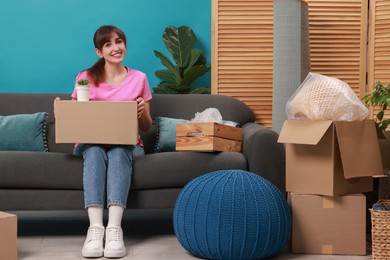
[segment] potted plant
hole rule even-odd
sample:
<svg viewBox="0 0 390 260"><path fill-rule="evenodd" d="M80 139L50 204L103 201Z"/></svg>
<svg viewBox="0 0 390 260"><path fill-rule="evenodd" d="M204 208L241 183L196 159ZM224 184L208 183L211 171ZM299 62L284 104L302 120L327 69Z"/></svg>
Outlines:
<svg viewBox="0 0 390 260"><path fill-rule="evenodd" d="M390 104L390 84L383 84L379 81L377 81L373 84L372 88L372 92L366 93L362 98L362 99L365 103L365 104L373 106L379 106L380 110L379 111L376 115L375 120L377 124L379 129L382 131L386 130L386 129L390 123L390 119L384 119L385 113L385 112Z"/></svg>
<svg viewBox="0 0 390 260"><path fill-rule="evenodd" d="M375 119L377 126L378 139L382 161L383 167L387 175L389 175L390 169L390 131L385 131L390 123L390 119L385 119L385 113L387 109L390 104L390 84L384 84L379 81L377 81L373 84L371 92L366 93L361 99L368 105L375 106L379 106L379 112L376 114ZM381 182L384 181L386 182L380 188L386 190L390 188L383 188L389 185L387 179L379 178Z"/></svg>
<svg viewBox="0 0 390 260"><path fill-rule="evenodd" d="M165 29L162 38L167 49L173 57L174 62L159 51L154 50L155 55L159 58L161 62L167 69L162 70L158 70L154 73L161 81L156 88L153 89L154 93L167 94L177 94L198 93L202 94L206 93L210 93L209 87L195 87L191 84L198 78L202 76L210 70L210 67L206 65L206 58L202 51L194 48L197 39L192 29L186 26L182 26L178 28L170 26Z"/></svg>
<svg viewBox="0 0 390 260"><path fill-rule="evenodd" d="M77 81L76 89L77 91L77 100L80 101L89 101L89 97L90 89L89 80L87 79L81 79Z"/></svg>
<svg viewBox="0 0 390 260"><path fill-rule="evenodd" d="M89 80L87 79L81 79L77 81L77 84L81 86L89 86Z"/></svg>
<svg viewBox="0 0 390 260"><path fill-rule="evenodd" d="M373 84L371 92L365 94L362 99L367 105L379 106L379 111L376 115L375 119L378 127L378 140L381 156L384 172L385 175L389 176L390 162L390 131L385 131L390 122L390 119L385 119L385 113L390 103L390 84L384 84L379 81L377 81ZM384 241L382 241L381 233L389 231L383 228L386 226L380 224L389 220L390 212L388 196L390 183L388 177L384 178L379 178L379 186L378 193L379 201L372 205L372 208L369 209L372 223L372 239L373 255L379 256L381 254L390 252L383 250Z"/></svg>

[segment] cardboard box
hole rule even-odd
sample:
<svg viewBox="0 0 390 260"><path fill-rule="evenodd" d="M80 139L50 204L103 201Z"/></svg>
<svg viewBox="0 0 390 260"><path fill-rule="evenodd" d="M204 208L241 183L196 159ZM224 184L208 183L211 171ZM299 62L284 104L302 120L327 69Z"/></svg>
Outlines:
<svg viewBox="0 0 390 260"><path fill-rule="evenodd" d="M362 194L353 194L335 197L318 195L290 193L288 198L292 211L292 226L291 253L310 254L330 254L353 255L366 255L366 197Z"/></svg>
<svg viewBox="0 0 390 260"><path fill-rule="evenodd" d="M371 120L348 122L319 121L303 120L286 120L281 130L278 141L286 144L286 190L292 192L326 195L332 196L372 191L373 187L372 176L383 176L383 170L375 123Z"/></svg>
<svg viewBox="0 0 390 260"><path fill-rule="evenodd" d="M390 198L390 144L390 131L383 131L385 132L380 132L380 138L378 139L380 148L382 161L384 172L384 177L379 179L379 185L378 198L381 199L385 199Z"/></svg>
<svg viewBox="0 0 390 260"><path fill-rule="evenodd" d="M198 151L209 152L214 151L237 152L241 152L242 136L242 129L240 128L212 122L204 122L198 123L185 123L176 125L176 151Z"/></svg>
<svg viewBox="0 0 390 260"><path fill-rule="evenodd" d="M15 260L17 259L17 216L15 215L4 212L0 212L0 259Z"/></svg>
<svg viewBox="0 0 390 260"><path fill-rule="evenodd" d="M385 131L381 132L381 135L378 140L380 148L382 162L385 175L390 176L390 131Z"/></svg>
<svg viewBox="0 0 390 260"><path fill-rule="evenodd" d="M133 101L114 102L108 101L89 101L85 102L77 101L57 101L56 106L56 122L55 126L56 134L56 143L85 143L108 144L129 144L127 145L137 144L138 140L137 102Z"/></svg>

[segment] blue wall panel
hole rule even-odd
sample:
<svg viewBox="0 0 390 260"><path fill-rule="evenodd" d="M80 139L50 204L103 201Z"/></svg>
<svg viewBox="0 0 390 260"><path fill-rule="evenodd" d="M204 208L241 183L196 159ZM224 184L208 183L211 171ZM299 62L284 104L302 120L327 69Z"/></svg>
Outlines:
<svg viewBox="0 0 390 260"><path fill-rule="evenodd" d="M0 92L51 92L70 93L73 89L75 76L79 71L92 65L96 60L92 38L95 31L102 24L112 24L118 26L126 33L128 40L128 53L124 65L143 71L147 74L152 89L160 82L153 73L157 70L164 68L154 54L153 50L159 50L169 56L162 41L162 33L166 27L172 25L177 26L186 25L193 29L198 39L197 48L204 50L210 66L211 48L211 4L210 0L191 1L187 0L117 0L113 1L91 0L71 0L63 1L41 0L7 0L2 2L0 10L0 25L1 29L0 52ZM196 85L210 86L210 73L198 81Z"/></svg>

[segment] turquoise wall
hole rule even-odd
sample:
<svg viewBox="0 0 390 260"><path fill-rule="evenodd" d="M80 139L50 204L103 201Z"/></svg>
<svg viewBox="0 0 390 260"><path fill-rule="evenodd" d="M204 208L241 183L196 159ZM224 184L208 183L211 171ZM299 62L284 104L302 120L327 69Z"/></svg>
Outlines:
<svg viewBox="0 0 390 260"><path fill-rule="evenodd" d="M0 26L1 30L0 51L0 92L51 92L70 93L73 89L75 75L81 70L88 68L97 60L92 40L94 32L102 24L112 24L118 26L125 32L128 39L128 51L124 64L135 69L141 70L147 74L151 88L155 87L160 81L153 75L156 70L164 68L152 51L157 50L169 55L162 41L162 33L167 26L173 25L177 27L184 25L191 27L194 31L198 39L196 48L204 50L210 66L211 48L211 0L199 0L195 1L185 0L116 0L112 1L94 0L68 0L64 1L42 0L8 0L2 2L0 10ZM210 86L210 72L203 78L197 81L197 85Z"/></svg>

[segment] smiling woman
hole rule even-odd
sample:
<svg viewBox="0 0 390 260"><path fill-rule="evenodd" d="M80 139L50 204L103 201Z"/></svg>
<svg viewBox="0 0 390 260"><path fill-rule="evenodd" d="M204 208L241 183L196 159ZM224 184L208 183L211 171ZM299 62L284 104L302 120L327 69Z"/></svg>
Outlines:
<svg viewBox="0 0 390 260"><path fill-rule="evenodd" d="M13 41L0 41L0 69L2 73L0 80L0 92L48 92L67 93L71 92L74 86L74 77L80 69L85 68L95 60L95 55L91 39L96 28L103 24L114 24L120 27L128 36L128 52L124 63L131 63L133 67L145 72L149 78L151 89L158 84L159 80L153 73L162 67L160 63L155 57L153 50L160 50L165 48L161 39L161 32L169 25L187 25L194 29L197 33L199 48L205 50L205 54L210 62L211 42L211 6L209 0L198 0L195 6L192 1L170 0L161 5L161 1L157 0L144 1L140 0L129 1L121 0L110 3L108 12L107 2L102 0L93 0L79 1L75 0L61 1L41 0L38 5L33 1L15 0L17 1L5 1L0 9L0 23L9 26L3 26L2 34ZM204 78L204 85L210 85L210 75ZM81 10L90 10L94 11L85 12L81 15L74 15ZM23 77L18 73L23 68Z"/></svg>
<svg viewBox="0 0 390 260"><path fill-rule="evenodd" d="M79 143L75 145L74 155L82 157L84 161L83 170L84 203L87 210L90 224L82 252L83 257L122 257L126 255L126 250L123 239L123 232L121 226L123 212L126 208L132 178L134 158L145 154L142 138L138 134L138 142L134 145L128 145ZM123 62L126 54L126 37L123 31L114 25L103 25L96 30L93 40L98 61L91 67L80 72L76 77L76 82L87 79L90 83L89 100L100 101L137 101L138 126L141 131L145 132L150 128L152 121L150 114L149 102L152 98L147 78L144 72L123 66ZM107 206L109 215L107 227L103 227L103 210ZM72 94L73 99L79 99L76 87ZM55 108L59 98L57 97L54 103Z"/></svg>

